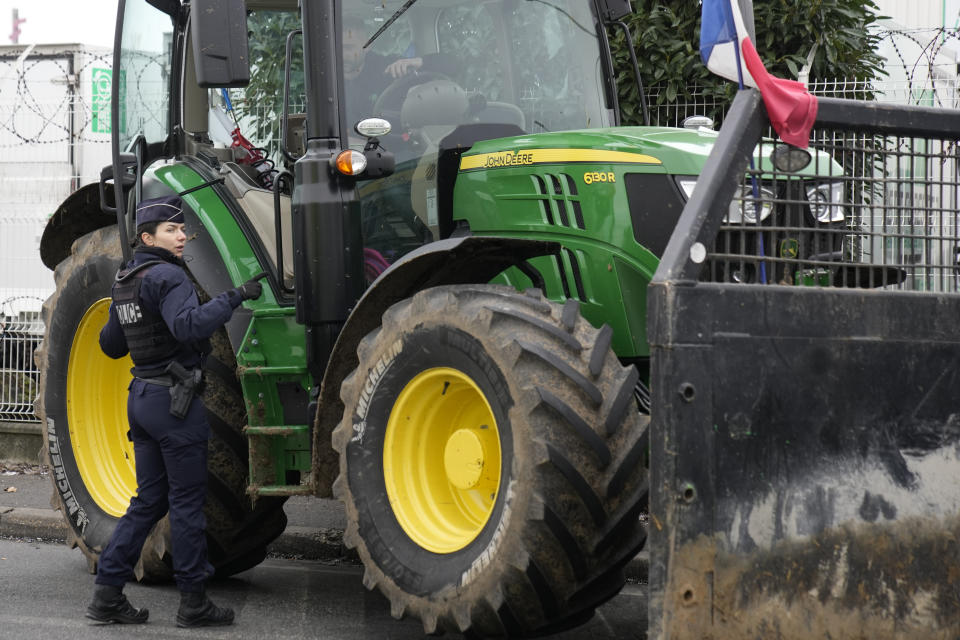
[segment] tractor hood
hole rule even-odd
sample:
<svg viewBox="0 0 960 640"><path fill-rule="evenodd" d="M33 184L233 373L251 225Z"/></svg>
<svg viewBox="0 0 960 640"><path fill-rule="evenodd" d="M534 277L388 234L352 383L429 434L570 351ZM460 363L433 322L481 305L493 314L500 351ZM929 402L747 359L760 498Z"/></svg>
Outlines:
<svg viewBox="0 0 960 640"><path fill-rule="evenodd" d="M646 172L661 172L673 175L699 175L717 139L718 132L707 129L694 130L662 127L618 127L526 135L478 142L462 157L460 170L487 169L535 164L585 162L625 163L646 165ZM809 167L795 173L795 177L812 173L812 167L834 165L829 155L821 151L810 150L813 160ZM768 156L776 145L767 143L762 145L757 154L758 164L765 173L774 171Z"/></svg>
<svg viewBox="0 0 960 640"><path fill-rule="evenodd" d="M717 134L713 131L695 131L672 128L635 127L629 128L621 127L534 134L478 142L462 157L461 170L515 166L531 164L583 162L644 164L647 171L660 171L672 174L698 175L712 148Z"/></svg>

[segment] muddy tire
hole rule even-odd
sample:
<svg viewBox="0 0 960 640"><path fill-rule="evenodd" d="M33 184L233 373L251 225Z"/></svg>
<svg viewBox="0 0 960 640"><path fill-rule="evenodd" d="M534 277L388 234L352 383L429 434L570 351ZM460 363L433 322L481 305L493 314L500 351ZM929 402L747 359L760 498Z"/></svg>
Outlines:
<svg viewBox="0 0 960 640"><path fill-rule="evenodd" d="M637 370L622 367L610 349L611 329L596 330L580 316L577 302L555 305L534 291L521 294L512 289L487 285L430 288L388 309L381 327L364 338L358 349L359 366L343 383L344 418L332 437L340 457L340 474L333 488L347 507L346 545L356 548L365 566L364 585L381 590L390 601L393 617L418 616L427 633L454 631L482 637L519 637L557 631L582 623L624 584L623 567L643 546L646 535L638 516L647 508L647 419L639 416L633 396Z"/></svg>
<svg viewBox="0 0 960 640"><path fill-rule="evenodd" d="M54 486L52 506L61 510L70 528L70 544L81 548L93 573L96 569L97 560L136 487L132 444L127 438L126 397L132 363L129 358L113 361L100 352L98 341L99 330L106 320L111 286L121 260L117 228L107 227L90 233L75 241L71 253L55 270L56 290L43 306L46 334L34 357L40 372L40 392L36 408L45 428L46 456ZM282 498L260 499L253 510L246 494L247 448L241 429L245 421L243 397L235 372L235 359L223 329L212 337L213 350L205 368L206 387L203 396L212 433L208 459L208 495L205 507L209 558L220 576L245 570L264 560L267 545L282 532L286 524ZM135 571L137 579L154 581L172 578L169 520L165 516L150 533Z"/></svg>

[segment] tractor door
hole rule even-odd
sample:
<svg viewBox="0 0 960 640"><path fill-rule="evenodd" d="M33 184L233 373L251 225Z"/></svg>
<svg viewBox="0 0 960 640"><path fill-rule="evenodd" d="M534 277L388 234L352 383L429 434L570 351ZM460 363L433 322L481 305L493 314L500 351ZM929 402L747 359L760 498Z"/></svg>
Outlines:
<svg viewBox="0 0 960 640"><path fill-rule="evenodd" d="M173 14L164 12L145 0L122 0L118 9L120 18L117 29L111 103L113 176L125 176L114 182L119 221L123 221L127 211L133 211L141 196L143 168L169 151L171 135L171 100L175 40L179 38ZM128 238L134 231L135 219L125 225ZM172 2L170 10L175 14L180 6Z"/></svg>

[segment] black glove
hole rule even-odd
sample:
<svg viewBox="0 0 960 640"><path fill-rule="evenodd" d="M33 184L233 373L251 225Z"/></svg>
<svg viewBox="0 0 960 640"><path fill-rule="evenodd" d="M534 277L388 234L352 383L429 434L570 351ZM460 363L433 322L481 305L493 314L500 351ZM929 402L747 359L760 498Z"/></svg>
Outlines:
<svg viewBox="0 0 960 640"><path fill-rule="evenodd" d="M269 275L265 272L261 272L235 289L240 295L243 300L251 300L260 297L262 290L262 286L259 281Z"/></svg>

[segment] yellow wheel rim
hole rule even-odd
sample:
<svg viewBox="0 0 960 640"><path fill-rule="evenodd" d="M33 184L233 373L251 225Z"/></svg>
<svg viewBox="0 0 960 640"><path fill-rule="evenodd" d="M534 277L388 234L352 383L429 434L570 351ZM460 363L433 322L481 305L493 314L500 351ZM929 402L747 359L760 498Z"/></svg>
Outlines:
<svg viewBox="0 0 960 640"><path fill-rule="evenodd" d="M105 512L116 517L123 516L137 487L135 471L133 446L126 435L129 428L126 411L127 388L131 379L130 370L133 364L129 356L116 360L107 357L99 348L99 332L107 322L110 300L106 298L94 303L86 312L80 322L71 347L67 375L66 395L67 417L72 450L84 485L94 502Z"/></svg>
<svg viewBox="0 0 960 640"><path fill-rule="evenodd" d="M436 553L452 553L465 547L477 537L489 519L495 505L501 474L501 452L498 428L491 409L483 393L470 377L456 369L440 367L423 371L411 380L400 393L388 419L384 445L384 474L387 494L398 522L410 538L423 548Z"/></svg>

